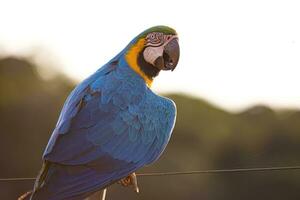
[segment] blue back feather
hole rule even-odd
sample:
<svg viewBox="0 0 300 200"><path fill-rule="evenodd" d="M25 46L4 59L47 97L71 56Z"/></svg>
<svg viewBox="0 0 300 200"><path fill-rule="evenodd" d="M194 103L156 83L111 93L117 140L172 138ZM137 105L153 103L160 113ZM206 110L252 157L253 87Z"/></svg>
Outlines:
<svg viewBox="0 0 300 200"><path fill-rule="evenodd" d="M55 129L44 152L43 158L48 161L55 163L50 170L45 183L46 188L47 184L54 195L53 199L82 197L81 195L100 189L128 175L143 166L151 163L157 159L163 151L169 140L175 122L176 112L175 104L171 100L154 94L146 85L143 79L128 66L121 51L121 53L91 76L76 87L66 100ZM67 169L75 172L71 173L62 172Z"/></svg>

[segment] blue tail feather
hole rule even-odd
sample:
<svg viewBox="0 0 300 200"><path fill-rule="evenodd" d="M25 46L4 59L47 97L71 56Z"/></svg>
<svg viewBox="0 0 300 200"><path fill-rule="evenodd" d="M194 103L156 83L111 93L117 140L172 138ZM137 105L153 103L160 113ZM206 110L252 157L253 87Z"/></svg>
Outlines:
<svg viewBox="0 0 300 200"><path fill-rule="evenodd" d="M132 171L127 171L123 173L117 173L112 170L102 170L94 169L93 166L82 165L74 166L63 165L51 163L46 176L44 182L39 189L32 194L31 200L81 200L89 196L93 193L102 189L103 189L114 182L122 178ZM126 169L136 170L134 168L130 167Z"/></svg>

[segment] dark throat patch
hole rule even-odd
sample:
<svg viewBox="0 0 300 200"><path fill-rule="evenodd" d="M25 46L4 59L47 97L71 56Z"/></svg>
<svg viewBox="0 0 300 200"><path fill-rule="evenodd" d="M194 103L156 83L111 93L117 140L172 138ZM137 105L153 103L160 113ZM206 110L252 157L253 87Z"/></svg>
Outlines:
<svg viewBox="0 0 300 200"><path fill-rule="evenodd" d="M138 65L145 74L145 75L151 79L152 79L158 75L160 71L161 70L157 68L151 64L145 61L143 54L144 50L140 52L138 56Z"/></svg>

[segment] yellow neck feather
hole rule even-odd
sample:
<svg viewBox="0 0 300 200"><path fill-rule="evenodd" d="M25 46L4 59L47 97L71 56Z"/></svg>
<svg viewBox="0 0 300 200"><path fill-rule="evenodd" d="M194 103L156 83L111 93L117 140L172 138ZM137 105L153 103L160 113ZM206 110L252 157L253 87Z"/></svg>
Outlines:
<svg viewBox="0 0 300 200"><path fill-rule="evenodd" d="M153 81L153 79L149 78L141 69L137 62L138 55L141 51L143 48L145 43L145 39L144 38L140 38L137 43L130 47L130 48L127 52L125 56L125 58L129 66L138 74L144 79L148 87L151 87L151 85Z"/></svg>

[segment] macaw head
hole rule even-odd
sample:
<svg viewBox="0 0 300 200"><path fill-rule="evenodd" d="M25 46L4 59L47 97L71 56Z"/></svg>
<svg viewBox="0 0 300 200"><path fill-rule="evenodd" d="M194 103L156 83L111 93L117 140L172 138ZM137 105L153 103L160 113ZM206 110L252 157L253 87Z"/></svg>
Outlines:
<svg viewBox="0 0 300 200"><path fill-rule="evenodd" d="M125 54L125 58L129 66L136 72L145 80L148 85L151 85L153 78L157 76L161 70L174 70L177 65L179 58L180 51L179 50L178 38L177 34L175 30L169 27L165 26L156 26L146 30L133 39L127 48Z"/></svg>

